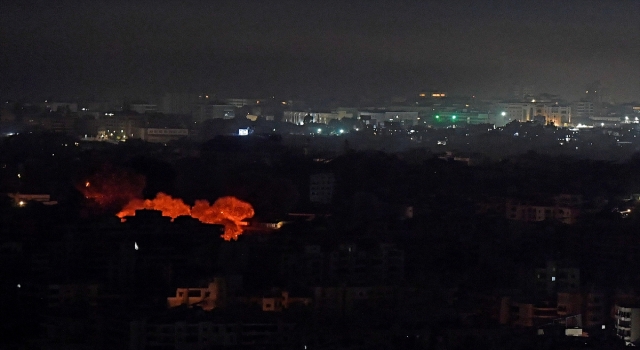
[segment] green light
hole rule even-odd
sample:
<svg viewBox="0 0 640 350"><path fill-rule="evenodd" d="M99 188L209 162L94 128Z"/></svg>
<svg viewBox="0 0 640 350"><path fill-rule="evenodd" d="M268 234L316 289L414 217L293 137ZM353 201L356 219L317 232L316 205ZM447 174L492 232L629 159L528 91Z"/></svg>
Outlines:
<svg viewBox="0 0 640 350"><path fill-rule="evenodd" d="M438 115L435 116L436 119L440 119L440 116Z"/></svg>
<svg viewBox="0 0 640 350"><path fill-rule="evenodd" d="M452 117L452 120L455 120L456 118L456 117L454 114Z"/></svg>

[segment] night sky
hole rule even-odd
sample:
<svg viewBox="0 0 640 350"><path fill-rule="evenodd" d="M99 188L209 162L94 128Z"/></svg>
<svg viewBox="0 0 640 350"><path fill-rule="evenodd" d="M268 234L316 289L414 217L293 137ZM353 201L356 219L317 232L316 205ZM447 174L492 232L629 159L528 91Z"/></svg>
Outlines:
<svg viewBox="0 0 640 350"><path fill-rule="evenodd" d="M425 1L262 1L258 0L210 1L5 1L0 2L0 96L34 98L49 96L72 98L136 97L145 98L168 91L201 91L236 97L263 97L274 95L290 98L340 97L350 99L411 94L421 89L441 89L453 94L474 94L480 97L506 96L514 84L535 85L537 92L558 93L570 100L579 98L589 82L600 80L617 102L640 100L640 0L581 0L499 1L457 0Z"/></svg>

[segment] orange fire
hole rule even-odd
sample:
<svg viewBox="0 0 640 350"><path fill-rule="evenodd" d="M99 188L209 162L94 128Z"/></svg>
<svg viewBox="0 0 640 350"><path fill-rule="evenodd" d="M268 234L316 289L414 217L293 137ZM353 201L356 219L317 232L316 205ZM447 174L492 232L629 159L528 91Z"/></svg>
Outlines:
<svg viewBox="0 0 640 350"><path fill-rule="evenodd" d="M132 199L117 215L123 222L127 216L135 216L136 210L145 209L156 210L161 211L163 216L171 217L172 220L180 216L187 215L207 224L221 224L225 226L225 231L222 236L226 241L236 240L243 231L243 227L248 224L242 220L253 217L254 213L253 207L249 204L234 197L223 197L218 199L211 206L207 200L197 200L193 207L187 206L181 199L175 198L163 193L158 193L154 199L150 200Z"/></svg>

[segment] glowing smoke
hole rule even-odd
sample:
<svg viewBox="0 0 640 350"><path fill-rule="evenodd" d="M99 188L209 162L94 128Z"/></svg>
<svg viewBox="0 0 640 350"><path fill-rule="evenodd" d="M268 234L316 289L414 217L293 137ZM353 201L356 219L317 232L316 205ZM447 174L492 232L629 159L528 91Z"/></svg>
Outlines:
<svg viewBox="0 0 640 350"><path fill-rule="evenodd" d="M120 208L128 202L136 198L142 198L143 191L145 186L145 176L122 169L113 168L109 166L105 166L99 171L83 181L76 186L81 193L88 199L93 199L101 208Z"/></svg>
<svg viewBox="0 0 640 350"><path fill-rule="evenodd" d="M190 216L206 224L223 224L226 230L222 236L225 240L237 240L238 236L243 233L243 228L247 223L243 221L254 216L254 209L250 204L233 197L222 197L215 201L212 206L207 200L197 200L193 207L187 206L181 199L175 198L163 193L158 193L155 199L149 200L133 199L116 215L124 221L126 216L135 216L136 210L145 209L161 211L163 216L170 217L172 220L180 216Z"/></svg>

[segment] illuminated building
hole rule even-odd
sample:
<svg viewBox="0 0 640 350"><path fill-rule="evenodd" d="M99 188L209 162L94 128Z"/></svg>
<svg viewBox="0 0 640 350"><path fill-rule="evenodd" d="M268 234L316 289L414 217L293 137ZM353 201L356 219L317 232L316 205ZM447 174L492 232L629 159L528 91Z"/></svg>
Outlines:
<svg viewBox="0 0 640 350"><path fill-rule="evenodd" d="M636 304L626 304L622 303L620 304L616 304L614 309L615 319L615 325L616 335L620 338L624 340L627 345L637 342L640 338L640 305Z"/></svg>
<svg viewBox="0 0 640 350"><path fill-rule="evenodd" d="M507 122L515 120L522 122L533 121L541 119L546 124L553 124L556 126L565 126L571 123L572 110L570 106L563 106L555 104L549 104L530 102L532 103L515 102L510 103L503 103L498 105L498 113L505 113L504 117Z"/></svg>
<svg viewBox="0 0 640 350"><path fill-rule="evenodd" d="M435 127L442 126L448 126L456 124L468 124L472 125L485 124L490 124L490 115L487 113L463 111L434 111L431 118L429 118L430 122L429 124Z"/></svg>
<svg viewBox="0 0 640 350"><path fill-rule="evenodd" d="M282 120L285 122L292 123L298 125L302 125L310 123L328 124L332 120L339 120L346 116L346 114L335 113L329 112L315 112L293 111L285 111Z"/></svg>
<svg viewBox="0 0 640 350"><path fill-rule="evenodd" d="M396 111L389 112L385 112L384 117L384 121L397 122L403 125L413 125L417 124L419 120L419 116L418 112Z"/></svg>
<svg viewBox="0 0 640 350"><path fill-rule="evenodd" d="M144 123L143 116L131 115L125 115L110 113L105 113L95 121L97 129L97 140L112 140L116 141L121 140L125 140L133 134L135 129L141 127Z"/></svg>
<svg viewBox="0 0 640 350"><path fill-rule="evenodd" d="M217 307L219 307L225 298L225 285L221 279L215 279L214 282L209 283L206 288L178 288L174 297L167 298L167 303L169 308L185 305L189 307L197 306L205 310L211 310Z"/></svg>

